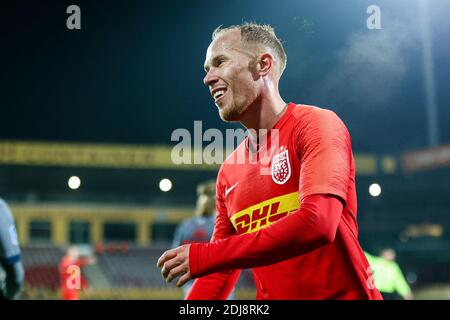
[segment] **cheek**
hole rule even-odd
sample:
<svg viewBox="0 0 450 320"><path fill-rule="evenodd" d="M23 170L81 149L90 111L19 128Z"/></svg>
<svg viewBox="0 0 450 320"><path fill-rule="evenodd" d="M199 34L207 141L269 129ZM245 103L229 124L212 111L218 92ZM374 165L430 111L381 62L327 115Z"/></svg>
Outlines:
<svg viewBox="0 0 450 320"><path fill-rule="evenodd" d="M245 70L238 73L236 73L232 80L233 80L232 85L233 95L237 98L252 98L256 95L255 90L256 92L255 83L249 70Z"/></svg>
<svg viewBox="0 0 450 320"><path fill-rule="evenodd" d="M256 99L258 95L258 91L256 85L254 81L250 79L251 80L246 79L248 80L241 82L241 84L238 89L239 91L238 95L240 99L243 103L247 104L250 103Z"/></svg>

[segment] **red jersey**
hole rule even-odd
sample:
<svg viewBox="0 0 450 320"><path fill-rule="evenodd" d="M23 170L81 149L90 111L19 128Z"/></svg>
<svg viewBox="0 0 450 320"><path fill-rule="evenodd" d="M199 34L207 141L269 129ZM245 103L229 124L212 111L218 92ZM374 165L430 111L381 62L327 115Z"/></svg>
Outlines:
<svg viewBox="0 0 450 320"><path fill-rule="evenodd" d="M266 143L256 152L249 151L249 138L245 139L220 167L217 182L217 215L214 233L210 244L190 244L190 269L192 277L202 277L195 282L187 299L225 299L237 280L240 269L253 268L258 299L381 299L381 295L373 284L369 265L357 239L357 202L355 186L355 165L351 147L351 139L346 127L334 112L316 107L290 103L285 112L273 129L277 129L279 144L275 143L273 131L268 134ZM326 243L316 241L312 235L317 228L308 227L315 224L314 218L302 216L302 200L311 195L330 195L339 198L343 204L343 209L337 217L332 240ZM261 159L269 157L269 161L250 161L255 154ZM326 227L329 221L321 219L319 224Z"/></svg>

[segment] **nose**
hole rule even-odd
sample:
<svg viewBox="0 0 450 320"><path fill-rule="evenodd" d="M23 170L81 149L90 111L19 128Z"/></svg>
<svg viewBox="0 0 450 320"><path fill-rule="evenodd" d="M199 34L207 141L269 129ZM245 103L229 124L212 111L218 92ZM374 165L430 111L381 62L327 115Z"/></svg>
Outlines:
<svg viewBox="0 0 450 320"><path fill-rule="evenodd" d="M211 71L213 70L209 70L205 76L203 80L203 83L207 86L211 87L213 85L218 81L218 77Z"/></svg>

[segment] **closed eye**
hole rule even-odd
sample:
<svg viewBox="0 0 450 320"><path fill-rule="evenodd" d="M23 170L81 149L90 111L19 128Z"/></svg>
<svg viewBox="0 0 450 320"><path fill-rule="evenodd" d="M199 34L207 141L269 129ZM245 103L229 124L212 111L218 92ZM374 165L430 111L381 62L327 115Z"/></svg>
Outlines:
<svg viewBox="0 0 450 320"><path fill-rule="evenodd" d="M216 67L219 67L221 64L227 60L226 57L222 56L218 56L220 57L216 57L213 61L213 65Z"/></svg>
<svg viewBox="0 0 450 320"><path fill-rule="evenodd" d="M225 56L221 55L213 58L212 61L211 65L216 68L221 66L222 64L228 60L229 59ZM205 73L208 73L210 69L209 65L207 65L204 67Z"/></svg>

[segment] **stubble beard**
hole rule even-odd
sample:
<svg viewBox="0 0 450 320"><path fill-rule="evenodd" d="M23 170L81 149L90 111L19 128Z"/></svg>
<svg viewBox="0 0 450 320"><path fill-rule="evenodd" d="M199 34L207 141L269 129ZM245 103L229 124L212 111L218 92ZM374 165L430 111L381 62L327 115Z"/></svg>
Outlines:
<svg viewBox="0 0 450 320"><path fill-rule="evenodd" d="M222 120L226 122L234 122L239 121L246 108L244 106L240 106L233 104L233 105L225 107L225 108L219 110L219 114Z"/></svg>
<svg viewBox="0 0 450 320"><path fill-rule="evenodd" d="M238 99L242 101L233 101L233 103L229 105L222 107L224 108L219 109L219 114L222 120L226 122L236 122L240 121L242 117L249 107L248 100L249 99Z"/></svg>

